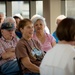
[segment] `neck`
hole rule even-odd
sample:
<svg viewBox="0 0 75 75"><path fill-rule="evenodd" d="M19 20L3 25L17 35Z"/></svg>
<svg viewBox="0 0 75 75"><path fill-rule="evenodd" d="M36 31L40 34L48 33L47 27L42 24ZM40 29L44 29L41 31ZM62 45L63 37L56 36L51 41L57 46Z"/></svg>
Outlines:
<svg viewBox="0 0 75 75"><path fill-rule="evenodd" d="M31 40L31 38L29 37L24 36L22 37L26 40Z"/></svg>
<svg viewBox="0 0 75 75"><path fill-rule="evenodd" d="M68 42L64 40L62 41L57 42L60 44L66 44L75 45L75 41L70 41Z"/></svg>
<svg viewBox="0 0 75 75"><path fill-rule="evenodd" d="M36 33L36 36L41 37L42 37L46 34L42 33Z"/></svg>

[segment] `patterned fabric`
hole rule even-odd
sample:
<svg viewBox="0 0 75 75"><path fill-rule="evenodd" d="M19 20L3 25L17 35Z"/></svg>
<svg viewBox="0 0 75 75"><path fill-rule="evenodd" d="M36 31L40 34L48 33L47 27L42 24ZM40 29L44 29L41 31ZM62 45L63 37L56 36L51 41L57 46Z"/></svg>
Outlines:
<svg viewBox="0 0 75 75"><path fill-rule="evenodd" d="M7 51L8 48L15 48L17 43L19 39L15 37L14 36L12 40L5 40L4 36L3 38L2 36L0 39L0 57L2 53ZM7 61L10 60L11 60L15 58L11 58L7 60L2 60L0 61L0 65L1 65Z"/></svg>

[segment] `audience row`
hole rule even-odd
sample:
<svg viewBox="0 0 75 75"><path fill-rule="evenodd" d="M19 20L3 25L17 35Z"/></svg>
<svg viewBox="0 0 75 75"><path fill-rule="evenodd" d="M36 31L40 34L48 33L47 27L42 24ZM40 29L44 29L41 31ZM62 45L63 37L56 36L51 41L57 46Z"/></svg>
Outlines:
<svg viewBox="0 0 75 75"><path fill-rule="evenodd" d="M20 75L20 71L25 75L58 75L62 74L63 75L73 75L74 71L73 70L74 60L75 54L73 45L74 46L75 44L74 39L75 41L75 19L73 18L69 18L63 15L61 15L56 18L56 22L57 26L55 32L51 35L49 30L47 26L45 18L39 15L33 15L31 19L25 18L23 18L20 14L16 14L12 17L4 17L6 16L2 13L0 13L0 14L2 17L2 18L0 17L2 19L0 25L0 75Z"/></svg>

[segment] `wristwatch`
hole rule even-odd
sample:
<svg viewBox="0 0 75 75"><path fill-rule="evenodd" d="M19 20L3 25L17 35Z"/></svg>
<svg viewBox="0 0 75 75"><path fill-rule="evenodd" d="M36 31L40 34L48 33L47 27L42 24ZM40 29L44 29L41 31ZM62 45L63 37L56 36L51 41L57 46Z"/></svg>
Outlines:
<svg viewBox="0 0 75 75"><path fill-rule="evenodd" d="M0 60L2 60L3 59L1 55Z"/></svg>

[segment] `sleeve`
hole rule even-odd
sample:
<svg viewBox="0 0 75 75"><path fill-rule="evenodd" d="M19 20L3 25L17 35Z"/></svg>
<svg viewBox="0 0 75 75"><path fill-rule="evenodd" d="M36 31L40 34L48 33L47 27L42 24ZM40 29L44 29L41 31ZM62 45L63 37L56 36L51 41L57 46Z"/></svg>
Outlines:
<svg viewBox="0 0 75 75"><path fill-rule="evenodd" d="M29 56L28 55L27 50L25 49L27 49L24 43L19 41L15 49L15 53L17 58L19 59L25 57Z"/></svg>
<svg viewBox="0 0 75 75"><path fill-rule="evenodd" d="M51 40L51 43L56 41L54 37L50 34L48 35L50 42Z"/></svg>
<svg viewBox="0 0 75 75"><path fill-rule="evenodd" d="M5 52L4 48L0 40L0 57L2 53Z"/></svg>

